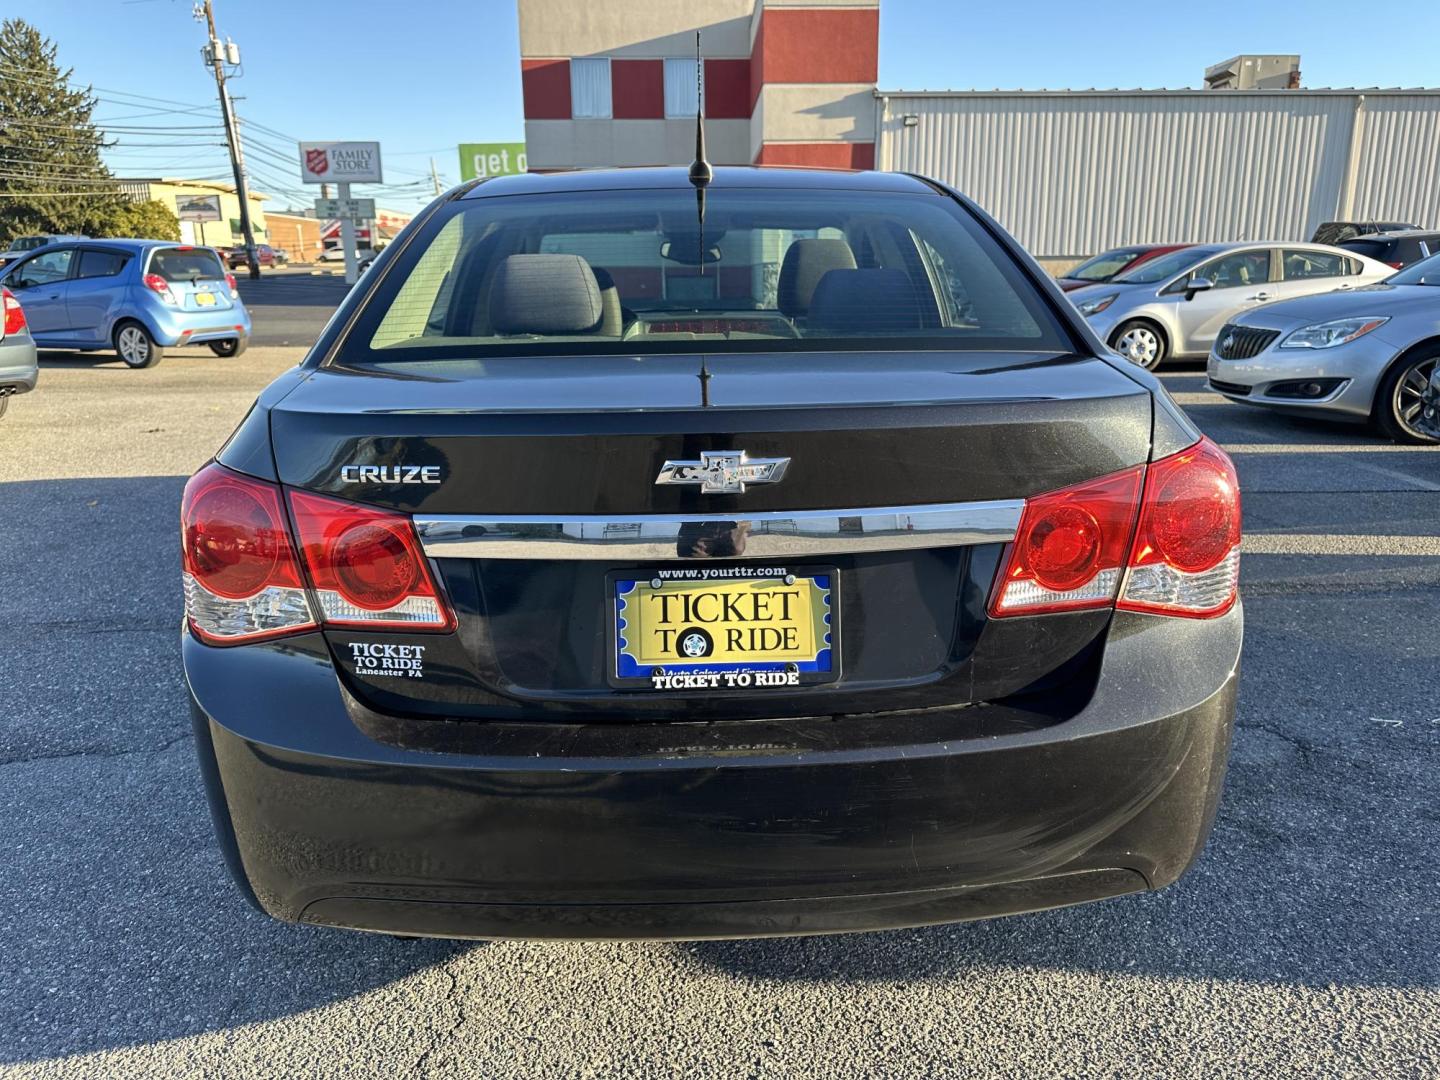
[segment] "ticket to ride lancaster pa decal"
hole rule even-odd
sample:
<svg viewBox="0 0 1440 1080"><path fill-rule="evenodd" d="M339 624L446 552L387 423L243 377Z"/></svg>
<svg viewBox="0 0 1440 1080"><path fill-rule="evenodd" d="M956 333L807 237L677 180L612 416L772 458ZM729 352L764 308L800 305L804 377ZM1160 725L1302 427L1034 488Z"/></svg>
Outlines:
<svg viewBox="0 0 1440 1080"><path fill-rule="evenodd" d="M670 691L718 691L794 687L833 680L838 674L837 573L832 567L674 567L664 569L627 571L611 575L615 607L615 685Z"/></svg>

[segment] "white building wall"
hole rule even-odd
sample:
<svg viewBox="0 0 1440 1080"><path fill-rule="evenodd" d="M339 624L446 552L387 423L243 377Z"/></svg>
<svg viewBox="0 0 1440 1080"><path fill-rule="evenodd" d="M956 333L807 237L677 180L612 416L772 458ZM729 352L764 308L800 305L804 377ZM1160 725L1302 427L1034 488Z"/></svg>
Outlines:
<svg viewBox="0 0 1440 1080"><path fill-rule="evenodd" d="M1320 221L1343 217L1348 195L1356 214L1409 218L1423 225L1440 224L1437 141L1440 130L1440 91L1405 94L1368 92L1356 127L1357 91L1157 91L1153 92L993 92L879 95L877 167L925 174L954 185L995 216L1029 251L1042 258L1077 258L1125 243L1306 238Z"/></svg>
<svg viewBox="0 0 1440 1080"><path fill-rule="evenodd" d="M669 0L627 0L623 3L564 0L526 0L518 6L521 41L527 57L568 57L601 55L627 59L694 56L696 29L702 30L704 55L709 58L748 57L750 53L751 22L756 0L704 0L702 21L697 25L697 5Z"/></svg>
<svg viewBox="0 0 1440 1080"><path fill-rule="evenodd" d="M527 157L532 164L543 163L544 168L584 168L609 166L688 165L695 157L695 127L693 119L677 120L526 120L525 125ZM750 164L750 120L705 119L707 156L714 164Z"/></svg>

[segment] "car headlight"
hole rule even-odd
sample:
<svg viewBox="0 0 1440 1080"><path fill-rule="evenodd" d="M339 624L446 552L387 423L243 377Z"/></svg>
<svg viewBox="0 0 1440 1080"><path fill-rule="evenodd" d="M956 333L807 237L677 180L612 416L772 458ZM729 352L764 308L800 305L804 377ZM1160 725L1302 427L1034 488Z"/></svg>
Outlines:
<svg viewBox="0 0 1440 1080"><path fill-rule="evenodd" d="M1106 310L1117 298L1118 294L1111 294L1106 296L1083 301L1078 306L1079 313L1083 316L1088 317Z"/></svg>
<svg viewBox="0 0 1440 1080"><path fill-rule="evenodd" d="M1357 317L1334 320L1302 327L1289 333L1281 342L1279 347L1286 349L1325 349L1348 343L1372 331L1388 321L1388 317Z"/></svg>

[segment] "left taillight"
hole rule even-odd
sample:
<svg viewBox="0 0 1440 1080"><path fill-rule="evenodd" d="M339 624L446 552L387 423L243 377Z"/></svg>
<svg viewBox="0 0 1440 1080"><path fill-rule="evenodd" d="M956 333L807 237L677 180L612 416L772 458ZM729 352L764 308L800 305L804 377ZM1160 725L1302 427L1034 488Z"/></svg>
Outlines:
<svg viewBox="0 0 1440 1080"><path fill-rule="evenodd" d="M326 625L379 629L405 629L411 631L450 631L456 622L434 579L409 516L293 490L288 495L302 556Z"/></svg>
<svg viewBox="0 0 1440 1080"><path fill-rule="evenodd" d="M143 284L149 289L154 292L167 304L176 305L178 301L169 286L168 280L160 274L150 273L143 276Z"/></svg>
<svg viewBox="0 0 1440 1080"><path fill-rule="evenodd" d="M211 464L196 473L186 485L181 508L183 574L187 618L193 634L206 643L220 645L250 642L303 631L316 626L286 522L279 487Z"/></svg>
<svg viewBox="0 0 1440 1080"><path fill-rule="evenodd" d="M7 336L16 333L25 328L26 320L23 309L19 301L8 288L0 287L0 298L3 298L3 335Z"/></svg>

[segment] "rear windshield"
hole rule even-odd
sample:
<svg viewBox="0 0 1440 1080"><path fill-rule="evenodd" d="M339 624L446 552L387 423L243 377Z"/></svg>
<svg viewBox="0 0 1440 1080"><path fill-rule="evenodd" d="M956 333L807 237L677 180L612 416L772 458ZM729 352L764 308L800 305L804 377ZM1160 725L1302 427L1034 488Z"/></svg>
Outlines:
<svg viewBox="0 0 1440 1080"><path fill-rule="evenodd" d="M884 349L1068 351L1068 339L1033 284L971 215L953 199L936 194L712 189L707 190L702 221L694 189L568 193L459 200L439 210L389 269L340 348L340 363L538 354Z"/></svg>
<svg viewBox="0 0 1440 1080"><path fill-rule="evenodd" d="M216 254L209 249L195 248L162 248L154 251L149 262L149 273L156 274L171 282L223 278L225 272Z"/></svg>
<svg viewBox="0 0 1440 1080"><path fill-rule="evenodd" d="M1137 259L1144 252L1140 249L1120 249L1100 254L1074 268L1064 275L1068 279L1099 282L1109 280L1118 274Z"/></svg>
<svg viewBox="0 0 1440 1080"><path fill-rule="evenodd" d="M1392 242L1369 240L1349 240L1342 242L1339 246L1345 249L1367 257L1383 261L1392 246Z"/></svg>

